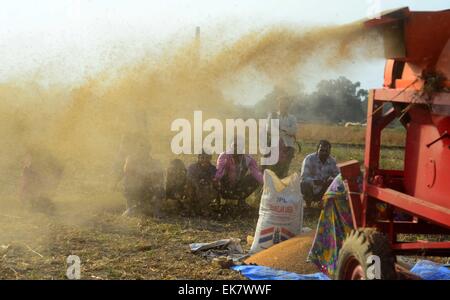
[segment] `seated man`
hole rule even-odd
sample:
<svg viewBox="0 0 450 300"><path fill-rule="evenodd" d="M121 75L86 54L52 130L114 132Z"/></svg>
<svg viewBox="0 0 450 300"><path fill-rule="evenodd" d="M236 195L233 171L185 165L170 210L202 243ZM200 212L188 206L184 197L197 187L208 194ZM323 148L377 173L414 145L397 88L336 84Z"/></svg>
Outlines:
<svg viewBox="0 0 450 300"><path fill-rule="evenodd" d="M175 159L171 161L169 166L166 172L166 198L171 199L178 201L179 206L182 207L182 200L186 198L187 171L185 166L182 160L178 159Z"/></svg>
<svg viewBox="0 0 450 300"><path fill-rule="evenodd" d="M63 166L59 160L49 151L44 149L35 149L30 146L26 153L22 173L20 185L20 198L24 207L31 209L31 210L48 214L53 214L55 208L52 199L55 194L63 173Z"/></svg>
<svg viewBox="0 0 450 300"><path fill-rule="evenodd" d="M213 184L214 177L216 173L216 167L211 162L211 155L204 152L198 155L198 161L190 165L187 172L187 181L189 206L193 213L199 215L206 213L213 200L217 199L218 195L217 191L214 189Z"/></svg>
<svg viewBox="0 0 450 300"><path fill-rule="evenodd" d="M263 185L263 176L255 160L250 155L244 154L238 154L244 151L238 151L238 144L236 139L229 150L220 154L217 161L217 171L214 179L218 186L220 196L225 199L234 199L238 200L240 206L247 207L245 199L255 191L260 184Z"/></svg>
<svg viewBox="0 0 450 300"><path fill-rule="evenodd" d="M126 157L123 170L123 175L124 195L127 201L127 209L123 214L129 216L140 214L159 217L161 212L160 209L164 196L163 175L163 171L159 161L153 159L149 153L149 147L143 143L139 143L135 149Z"/></svg>
<svg viewBox="0 0 450 300"><path fill-rule="evenodd" d="M312 202L318 202L321 206L321 200L326 190L333 180L339 173L335 158L330 156L331 150L331 144L326 140L321 140L317 147L317 151L306 156L302 164L301 173L301 191L308 207L311 207Z"/></svg>

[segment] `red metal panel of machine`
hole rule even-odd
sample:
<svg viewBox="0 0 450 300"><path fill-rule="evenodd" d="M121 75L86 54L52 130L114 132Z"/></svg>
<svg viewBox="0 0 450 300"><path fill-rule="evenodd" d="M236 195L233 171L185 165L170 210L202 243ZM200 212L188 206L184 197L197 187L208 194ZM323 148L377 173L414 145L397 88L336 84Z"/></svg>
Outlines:
<svg viewBox="0 0 450 300"><path fill-rule="evenodd" d="M404 184L406 193L410 195L427 201L446 208L450 208L450 137L446 136L446 132L450 133L450 116L432 114L429 107L423 105L412 107L409 112L411 117L411 121L408 126L405 153L405 173ZM446 106L448 110L450 106Z"/></svg>
<svg viewBox="0 0 450 300"><path fill-rule="evenodd" d="M431 12L410 12L408 8L403 8L398 10L387 12L379 19L375 19L364 22L367 27L377 27L383 36L387 58L395 58L395 60L388 60L386 64L384 79L384 87L389 88L405 88L421 90L423 81L419 80L424 71L441 72L447 79L446 86L450 86L449 77L450 79L450 10ZM403 71L401 75L396 73L395 61L404 63ZM391 51L400 47L405 49L402 51ZM397 41L403 39L403 44Z"/></svg>
<svg viewBox="0 0 450 300"><path fill-rule="evenodd" d="M413 61L419 64L424 68L431 68L433 69L443 49L447 43L450 33L450 10L444 10L446 11L428 12L410 12L410 14L405 20L405 33L406 55L408 61Z"/></svg>
<svg viewBox="0 0 450 300"><path fill-rule="evenodd" d="M436 11L431 12L427 11L421 12L410 12L408 8L405 8L388 12L382 15L381 18L370 20L365 22L365 26L383 28L389 30L390 25L393 29L401 24L403 28L403 37L397 36L397 38L403 38L405 50L404 57L396 57L390 56L385 58L392 58L401 59L418 64L424 69L429 68L433 69L438 59L450 36L450 10ZM394 41L385 38L385 46Z"/></svg>
<svg viewBox="0 0 450 300"><path fill-rule="evenodd" d="M444 75L444 76L447 80L447 86L450 86L449 84L450 74L450 37L449 37L446 44L436 64L436 70Z"/></svg>

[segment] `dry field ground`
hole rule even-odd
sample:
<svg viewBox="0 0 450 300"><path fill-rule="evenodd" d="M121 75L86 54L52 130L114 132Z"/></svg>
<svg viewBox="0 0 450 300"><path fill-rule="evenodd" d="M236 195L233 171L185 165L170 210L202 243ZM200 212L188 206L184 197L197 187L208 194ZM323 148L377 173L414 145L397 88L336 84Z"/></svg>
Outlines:
<svg viewBox="0 0 450 300"><path fill-rule="evenodd" d="M242 218L237 211L220 220L171 216L167 216L160 219L149 218L145 219L120 217L124 207L124 199L119 191L108 188L104 177L98 174L86 175L80 172L61 183L55 196L56 214L52 216L24 211L18 204L16 189L20 170L9 170L8 176L0 176L0 279L65 279L67 266L66 261L67 256L72 254L80 256L82 266L81 275L83 279L244 279L236 272L215 267L205 260L190 253L188 245L194 242L205 242L232 237L242 239L245 250L249 248L245 243L247 235L253 235L257 220L257 213ZM291 167L292 172L299 170L304 155L313 151L318 138L326 138L341 144L335 146L332 151L338 161L353 159L362 160L363 154L361 135L364 129L358 128L348 129L315 125L304 126L299 135L303 144L303 152L297 155ZM383 150L382 160L386 167L401 168L402 151L395 148ZM313 211L306 214L305 226L315 227L319 212ZM392 134L390 145L398 145L399 138L395 129ZM257 199L251 197L248 202L257 209Z"/></svg>

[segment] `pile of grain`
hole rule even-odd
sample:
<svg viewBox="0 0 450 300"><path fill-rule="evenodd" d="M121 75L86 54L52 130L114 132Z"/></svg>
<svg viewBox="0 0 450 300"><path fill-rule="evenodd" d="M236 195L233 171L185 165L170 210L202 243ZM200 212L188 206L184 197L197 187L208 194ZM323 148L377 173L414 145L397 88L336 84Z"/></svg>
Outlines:
<svg viewBox="0 0 450 300"><path fill-rule="evenodd" d="M307 257L314 238L314 230L311 233L303 234L273 246L270 248L257 253L249 258L244 262L247 264L253 264L270 267L276 269L294 272L300 274L309 274L318 272L317 267L312 263L306 262Z"/></svg>

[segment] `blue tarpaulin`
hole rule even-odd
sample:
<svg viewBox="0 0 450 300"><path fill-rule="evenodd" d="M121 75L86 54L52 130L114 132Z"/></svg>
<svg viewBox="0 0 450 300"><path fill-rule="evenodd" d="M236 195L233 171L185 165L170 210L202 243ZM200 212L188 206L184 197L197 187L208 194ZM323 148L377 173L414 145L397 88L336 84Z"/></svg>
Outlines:
<svg viewBox="0 0 450 300"><path fill-rule="evenodd" d="M436 263L426 260L419 260L416 264L410 271L425 280L450 280L450 270L447 266Z"/></svg>
<svg viewBox="0 0 450 300"><path fill-rule="evenodd" d="M305 275L301 275L296 273L278 270L263 266L249 265L242 265L240 266L233 266L232 269L240 272L244 276L249 279L254 280L329 280L329 278L321 272L313 274Z"/></svg>
<svg viewBox="0 0 450 300"><path fill-rule="evenodd" d="M241 273L242 275L251 280L329 280L331 279L321 272L312 274L304 275L286 271L278 270L263 266L251 265L241 265L239 266L233 266L232 269ZM447 266L424 260L419 260L416 264L410 271L425 280L450 280L450 270Z"/></svg>

